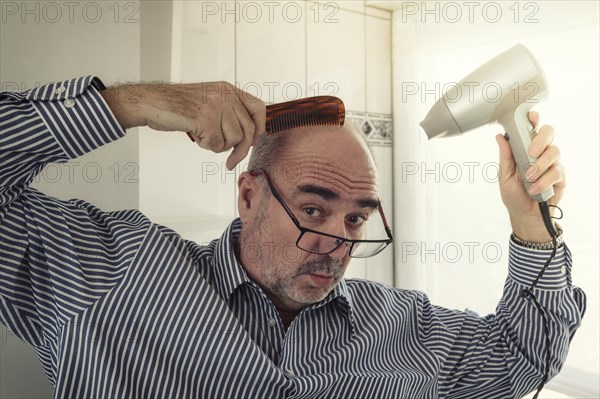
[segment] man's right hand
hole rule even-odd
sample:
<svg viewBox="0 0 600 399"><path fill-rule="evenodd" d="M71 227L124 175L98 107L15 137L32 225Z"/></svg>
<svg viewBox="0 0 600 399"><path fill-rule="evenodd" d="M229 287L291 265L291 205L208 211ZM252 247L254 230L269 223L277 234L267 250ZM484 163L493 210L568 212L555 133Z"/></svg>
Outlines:
<svg viewBox="0 0 600 399"><path fill-rule="evenodd" d="M140 84L117 86L101 92L108 105L121 125L125 129L138 126L147 126L156 130L189 132L200 147L216 152L222 152L234 148L226 163L227 169L232 169L247 156L250 148L265 131L266 109L264 102L226 82L213 82L193 84Z"/></svg>

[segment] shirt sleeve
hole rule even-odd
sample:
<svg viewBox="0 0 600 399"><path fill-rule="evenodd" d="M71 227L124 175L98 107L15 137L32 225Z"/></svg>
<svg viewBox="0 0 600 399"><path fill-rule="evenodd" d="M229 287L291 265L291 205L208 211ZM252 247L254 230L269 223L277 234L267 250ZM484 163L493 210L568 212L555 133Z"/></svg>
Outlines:
<svg viewBox="0 0 600 399"><path fill-rule="evenodd" d="M125 135L98 91L105 88L97 78L90 76L47 85L22 93L2 92L0 96L0 275L0 321L11 329L19 337L35 347L46 345L56 337L62 325L100 298L118 282L126 271L149 224L148 220L137 211L104 212L90 204L81 200L63 201L49 197L30 187L30 183L46 164L53 162L66 162Z"/></svg>
<svg viewBox="0 0 600 399"><path fill-rule="evenodd" d="M421 337L440 359L440 398L519 398L536 389L540 384L544 374L546 341L542 316L531 299L522 296L522 289L530 287L551 254L550 250L533 250L522 247L511 241L509 249L509 274L505 283L504 292L495 313L482 317L471 311L454 311L431 305L423 294L420 301L423 317L419 330ZM566 358L569 344L585 313L586 299L583 291L571 285L571 254L567 246L563 245L534 289L533 293L545 311L549 322L550 354L550 379L559 372Z"/></svg>

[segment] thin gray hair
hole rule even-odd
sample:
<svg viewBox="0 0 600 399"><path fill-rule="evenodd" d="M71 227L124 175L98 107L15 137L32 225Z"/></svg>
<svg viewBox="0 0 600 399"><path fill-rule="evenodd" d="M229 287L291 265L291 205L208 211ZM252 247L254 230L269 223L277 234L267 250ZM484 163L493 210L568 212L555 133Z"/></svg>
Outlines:
<svg viewBox="0 0 600 399"><path fill-rule="evenodd" d="M272 170L275 165L280 162L279 158L284 151L290 137L290 129L270 135L266 134L262 136L252 150L248 165L248 171L253 171L264 170L268 172ZM345 126L349 131L359 137L365 144L373 160L374 158L372 149L367 137L357 124L351 121L347 120Z"/></svg>

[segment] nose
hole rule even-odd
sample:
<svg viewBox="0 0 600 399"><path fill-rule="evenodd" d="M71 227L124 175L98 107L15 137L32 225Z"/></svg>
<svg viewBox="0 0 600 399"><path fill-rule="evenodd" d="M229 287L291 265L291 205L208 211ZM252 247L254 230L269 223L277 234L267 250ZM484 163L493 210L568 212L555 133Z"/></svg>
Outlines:
<svg viewBox="0 0 600 399"><path fill-rule="evenodd" d="M324 238L329 249L334 248L336 249L329 254L330 257L336 259L341 259L348 253L349 249L348 243L338 238L326 237L322 237ZM331 234L340 237L346 237L346 232L345 225L343 221L333 221L327 226L323 226L327 229L323 230L329 234Z"/></svg>
<svg viewBox="0 0 600 399"><path fill-rule="evenodd" d="M329 253L329 255L332 259L339 260L343 259L349 251L349 247L347 242L340 242L343 240L336 239L334 243L337 247L333 252Z"/></svg>
<svg viewBox="0 0 600 399"><path fill-rule="evenodd" d="M315 253L324 254L328 254L333 257L343 257L348 247L344 240L324 235L326 233L308 232L304 232L297 244L302 249Z"/></svg>
<svg viewBox="0 0 600 399"><path fill-rule="evenodd" d="M327 254L333 258L340 259L344 257L349 250L349 244L342 238L346 236L345 225L342 223L335 224L329 221L329 223L323 224L315 231L310 231L302 233L297 243L300 248L314 253ZM332 237L324 234L334 235L337 237Z"/></svg>

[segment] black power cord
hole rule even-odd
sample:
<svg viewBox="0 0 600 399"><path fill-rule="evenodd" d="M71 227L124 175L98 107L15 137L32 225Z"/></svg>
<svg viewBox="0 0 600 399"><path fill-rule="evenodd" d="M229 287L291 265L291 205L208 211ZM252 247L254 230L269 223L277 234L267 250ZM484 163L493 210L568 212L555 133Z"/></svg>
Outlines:
<svg viewBox="0 0 600 399"><path fill-rule="evenodd" d="M526 299L530 298L542 317L543 321L543 327L545 339L545 362L543 378L533 398L536 399L547 382L549 377L551 359L550 348L551 345L550 338L548 316L533 292L534 289L545 272L556 254L557 248L557 238L559 234L554 227L551 219L553 218L550 213L550 206L547 201L539 202L539 206L543 221L546 228L552 239L553 247L551 254L531 286L522 290L521 296ZM551 206L557 208L560 210L557 206ZM562 209L561 211L561 218L562 216Z"/></svg>

